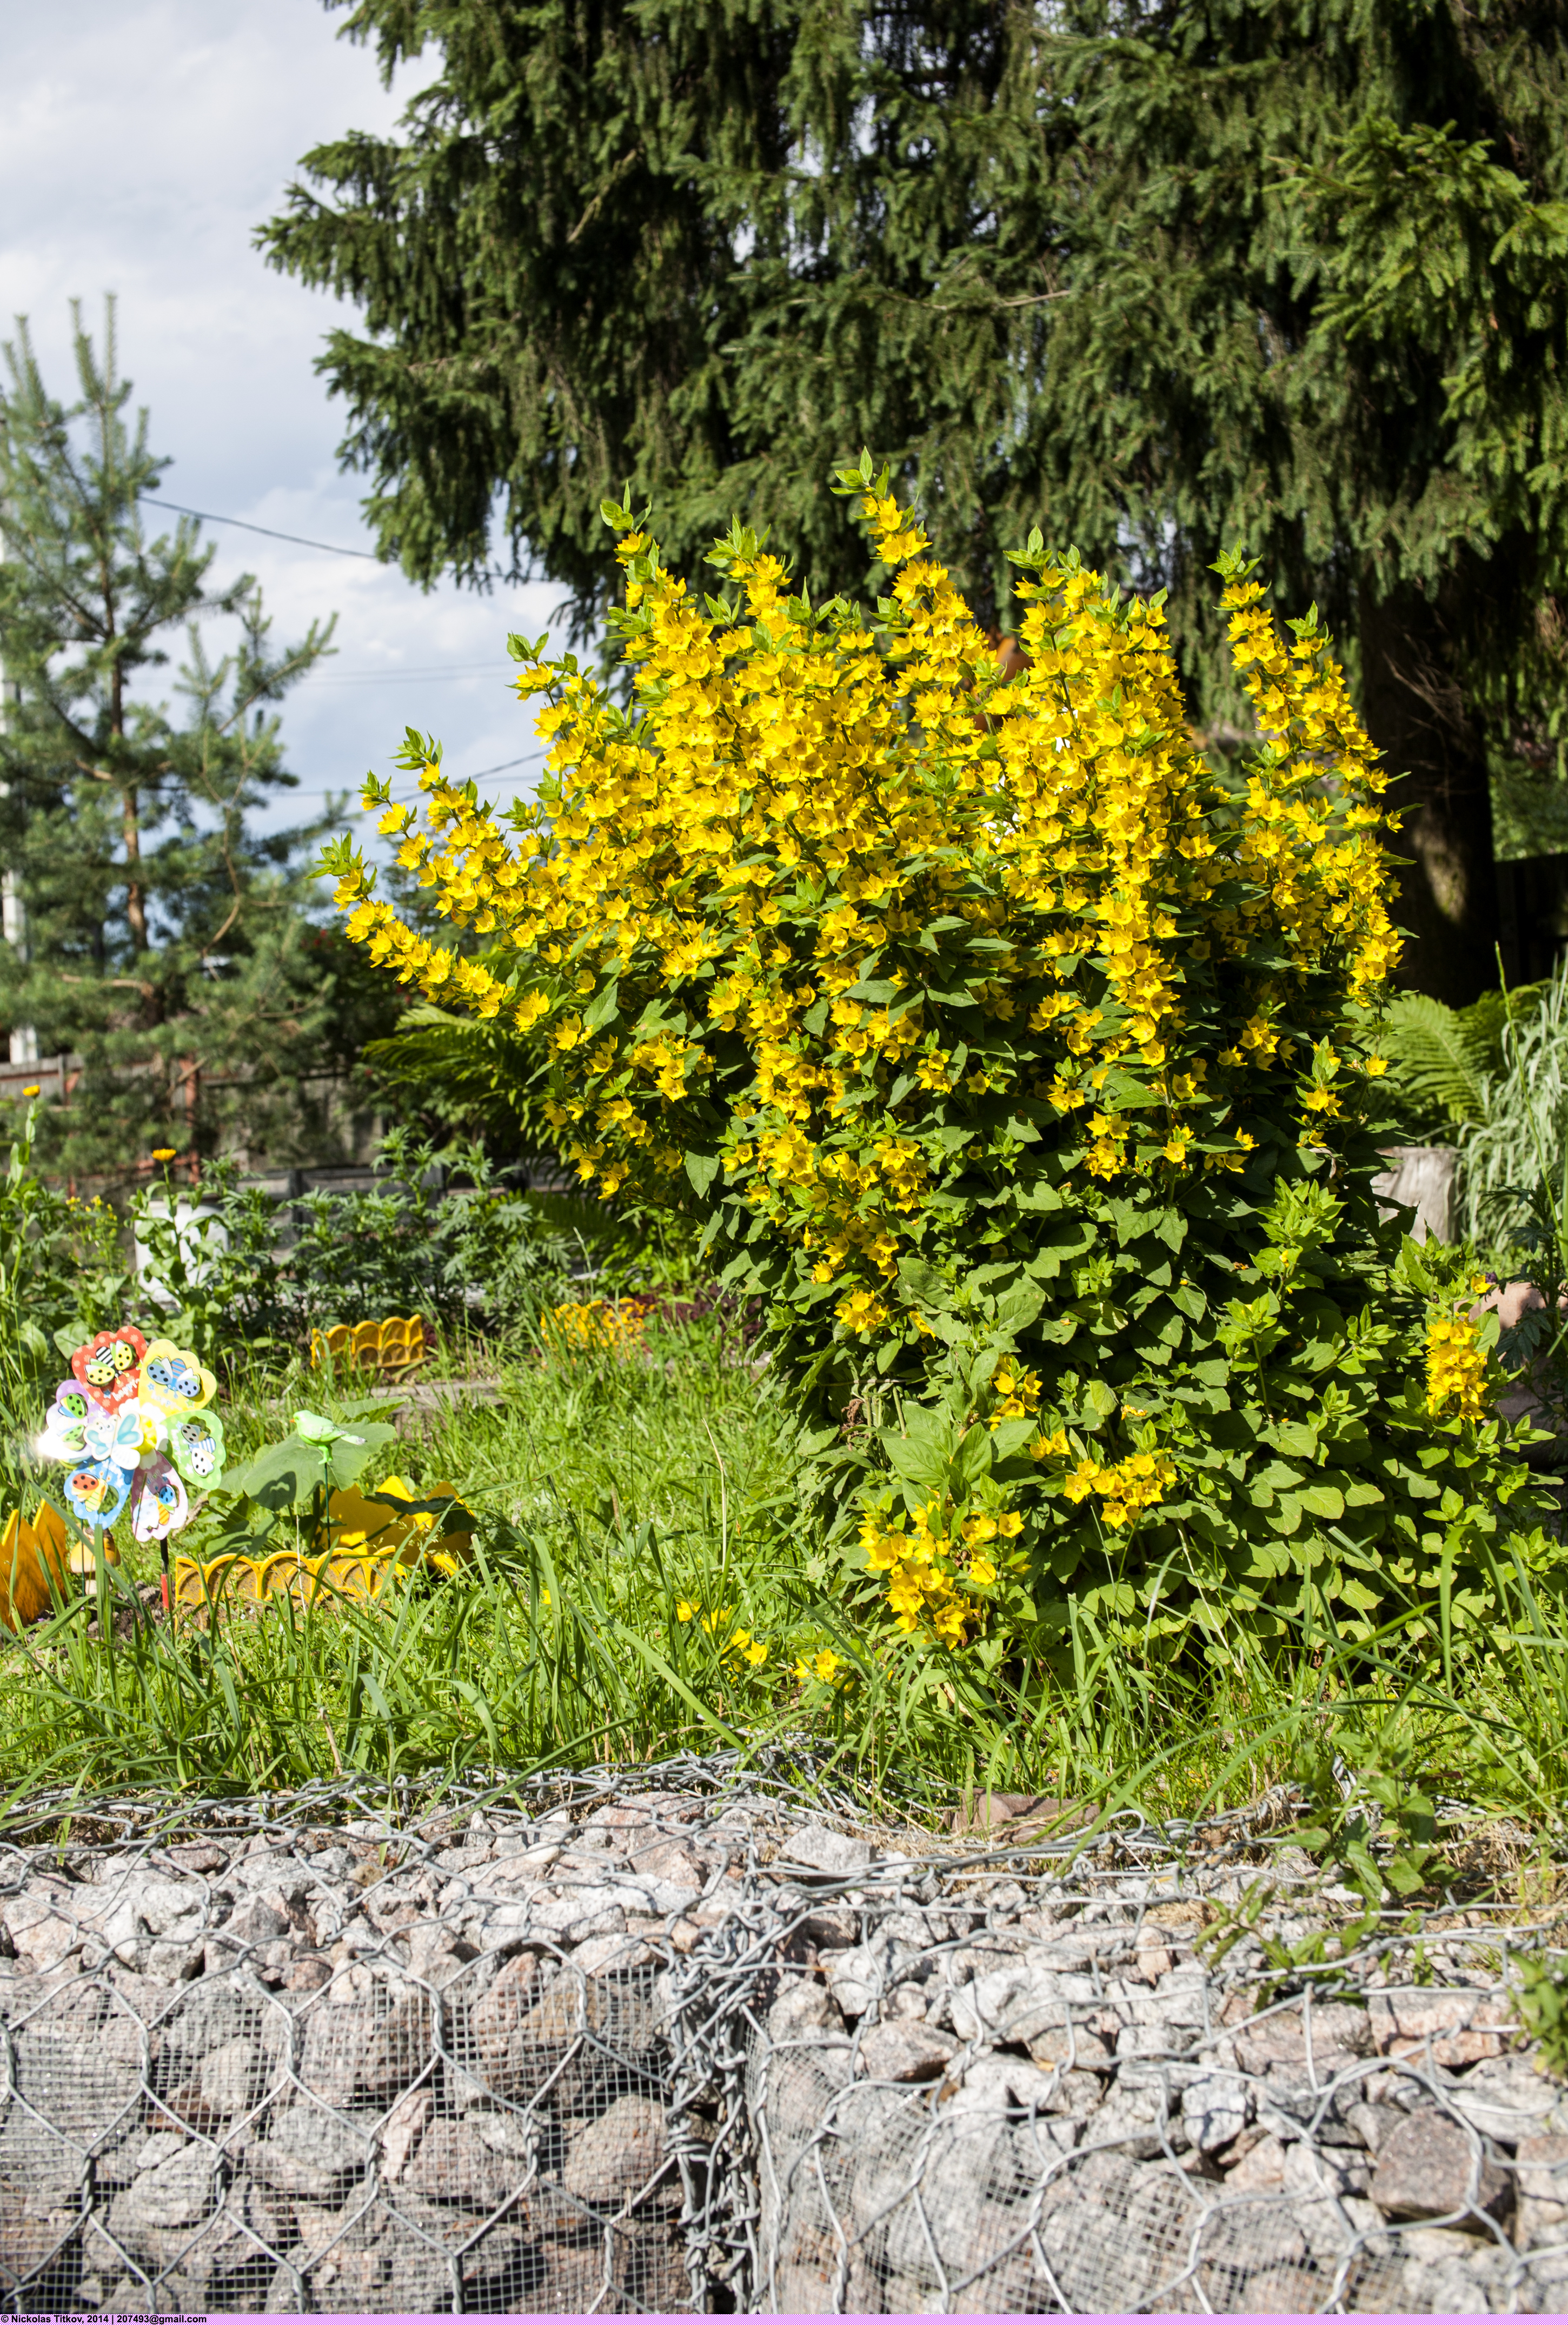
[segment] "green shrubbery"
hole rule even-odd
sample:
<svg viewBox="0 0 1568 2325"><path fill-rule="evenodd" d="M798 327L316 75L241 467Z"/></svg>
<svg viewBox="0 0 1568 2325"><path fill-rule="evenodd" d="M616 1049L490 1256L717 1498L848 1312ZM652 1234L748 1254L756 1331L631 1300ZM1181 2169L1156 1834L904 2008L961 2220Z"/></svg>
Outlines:
<svg viewBox="0 0 1568 2325"><path fill-rule="evenodd" d="M220 1162L203 1173L199 1218L180 1225L177 1190L142 1201L136 1211L137 1236L151 1255L150 1274L175 1301L167 1329L189 1338L209 1361L223 1357L225 1342L281 1359L307 1342L311 1329L394 1314L420 1314L454 1336L478 1329L501 1338L535 1325L541 1308L560 1297L575 1264L582 1264L583 1244L543 1218L534 1201L503 1184L484 1149L475 1143L442 1149L405 1131L393 1131L377 1149L383 1183L359 1190L313 1190L284 1207Z"/></svg>
<svg viewBox="0 0 1568 2325"><path fill-rule="evenodd" d="M743 528L714 546L727 594L698 604L626 511L610 510L628 580L618 631L636 677L629 712L575 664L515 641L552 752L539 801L512 810L510 836L417 738L411 747L428 814L387 805L383 825L454 927L486 936L482 959L403 923L347 842L335 857L352 936L442 1003L508 1025L549 1064L552 1117L587 1184L694 1217L730 1288L768 1300L773 1358L808 1426L807 1474L859 1608L1030 1693L1072 1659L1080 1624L1164 1655L1322 1635L1369 1644L1382 1628L1484 1653L1508 1574L1554 1596L1563 1553L1535 1524L1527 1474L1489 1415L1488 1339L1458 1264L1418 1255L1377 1213L1380 1005L1399 943L1387 920L1380 770L1314 618L1278 633L1247 567L1225 564L1231 651L1259 731L1218 775L1192 744L1158 605L1127 599L1035 539L1020 557L1024 668L1007 677L920 533L864 463L840 481L862 504L890 580L873 623L841 601L814 608Z"/></svg>

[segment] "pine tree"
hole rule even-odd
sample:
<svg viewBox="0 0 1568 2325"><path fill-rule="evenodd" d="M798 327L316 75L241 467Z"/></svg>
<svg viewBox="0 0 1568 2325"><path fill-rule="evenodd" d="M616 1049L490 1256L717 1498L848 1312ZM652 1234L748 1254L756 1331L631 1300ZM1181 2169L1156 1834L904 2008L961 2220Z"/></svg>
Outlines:
<svg viewBox="0 0 1568 2325"><path fill-rule="evenodd" d="M1374 736L1404 779L1411 979L1461 1002L1491 977L1496 912L1489 769L1555 737L1564 712L1562 366L1568 105L1563 0L1068 0L1049 13L1010 0L923 0L880 6L741 0L357 0L347 27L393 67L431 43L441 66L394 139L351 136L305 156L308 179L260 237L274 262L361 304L366 329L333 333L322 366L352 415L344 457L368 474L383 546L417 577L487 571L496 493L515 570L532 561L570 587L580 629L601 614L615 584L600 498L651 500L668 553L691 566L732 513L780 512L780 542L813 593L877 588L829 486L832 469L865 445L892 465L973 603L1006 625L1010 550L1036 524L1139 586L1167 588L1190 699L1220 743L1237 706L1213 632L1211 561L1228 545L1258 555L1285 603L1319 601L1346 647Z"/></svg>
<svg viewBox="0 0 1568 2325"><path fill-rule="evenodd" d="M247 820L295 781L285 770L276 702L329 649L331 624L315 624L298 646L274 650L259 592L248 575L215 589L193 520L163 530L151 500L163 466L148 449L146 412L127 419L132 385L118 374L112 302L100 346L76 322L77 401L68 409L48 394L23 322L5 351L11 384L0 402L0 648L8 696L0 743L0 859L7 868L7 942L0 948L0 1025L10 1025L13 1056L81 1052L86 1070L69 1107L51 1112L45 1153L70 1171L124 1172L164 1143L183 1152L298 1136L302 1076L328 1063L334 1042L334 975L315 946L301 856L329 822L255 835ZM215 661L203 644L200 622L216 616L238 621L238 644ZM156 699L155 678L181 633L186 654L173 681L180 709Z"/></svg>

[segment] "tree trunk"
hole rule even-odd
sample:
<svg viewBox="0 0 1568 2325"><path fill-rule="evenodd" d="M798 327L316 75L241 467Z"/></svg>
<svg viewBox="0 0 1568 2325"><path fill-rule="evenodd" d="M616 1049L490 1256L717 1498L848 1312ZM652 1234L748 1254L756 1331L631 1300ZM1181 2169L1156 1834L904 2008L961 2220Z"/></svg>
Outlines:
<svg viewBox="0 0 1568 2325"><path fill-rule="evenodd" d="M1393 852L1411 859L1400 871L1394 918L1408 938L1396 974L1399 983L1459 1006L1498 982L1496 950L1499 928L1489 784L1482 741L1452 672L1443 608L1415 588L1403 588L1380 599L1364 592L1359 626L1364 719L1391 778L1387 803L1404 818Z"/></svg>
<svg viewBox="0 0 1568 2325"><path fill-rule="evenodd" d="M123 829L127 889L126 912L134 951L139 956L148 949L149 942L144 897L143 886L137 792L127 787L123 795Z"/></svg>

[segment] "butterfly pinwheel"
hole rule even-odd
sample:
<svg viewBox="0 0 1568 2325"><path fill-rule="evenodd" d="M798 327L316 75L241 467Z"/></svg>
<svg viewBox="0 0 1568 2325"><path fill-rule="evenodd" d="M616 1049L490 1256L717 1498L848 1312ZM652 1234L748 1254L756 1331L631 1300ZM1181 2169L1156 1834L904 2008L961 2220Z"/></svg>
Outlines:
<svg viewBox="0 0 1568 2325"><path fill-rule="evenodd" d="M147 1340L135 1326L124 1325L98 1334L70 1357L71 1378L60 1384L50 1408L38 1451L66 1465L65 1496L72 1515L86 1527L107 1529L129 1505L131 1530L137 1540L165 1542L190 1516L190 1489L209 1487L221 1474L225 1455L222 1424L209 1409L217 1388L213 1374L168 1339Z"/></svg>

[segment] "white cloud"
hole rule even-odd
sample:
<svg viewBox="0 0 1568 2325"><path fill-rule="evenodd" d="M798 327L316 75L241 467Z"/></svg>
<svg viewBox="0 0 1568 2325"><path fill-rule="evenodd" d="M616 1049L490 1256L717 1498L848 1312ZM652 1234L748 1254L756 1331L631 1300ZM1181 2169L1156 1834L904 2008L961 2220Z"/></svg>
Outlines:
<svg viewBox="0 0 1568 2325"><path fill-rule="evenodd" d="M354 313L269 270L251 245L255 227L277 210L303 152L351 128L385 130L422 77L417 65L391 93L381 88L374 53L336 37L341 18L312 0L72 0L67 8L6 11L0 18L0 85L5 88L6 134L0 147L0 322L26 312L53 393L70 394L69 299L79 295L96 329L105 291L118 293L121 364L150 412L153 449L174 458L162 486L171 500L326 542L368 548L357 478L339 475L334 454L344 420L312 367L327 329ZM316 553L216 525L215 578L248 569L262 581L278 640L298 636L314 616L339 612L338 656L289 698L283 722L292 767L309 793L357 786L368 765L385 772L407 725L438 734L459 776L536 752L528 715L506 690L507 632L544 630L561 593L550 584L481 596L445 587L425 596L388 568ZM506 797L524 769L494 784Z"/></svg>

